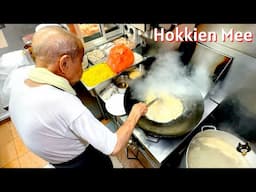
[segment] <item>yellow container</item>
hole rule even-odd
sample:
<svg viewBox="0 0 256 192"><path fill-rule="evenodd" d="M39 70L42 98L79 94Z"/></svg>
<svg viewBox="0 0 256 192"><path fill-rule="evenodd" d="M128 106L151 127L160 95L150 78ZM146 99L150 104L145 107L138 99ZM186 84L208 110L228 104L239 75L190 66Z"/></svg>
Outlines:
<svg viewBox="0 0 256 192"><path fill-rule="evenodd" d="M86 86L92 87L96 86L101 83L115 76L116 74L116 73L112 71L110 67L105 63L99 63L90 67L85 70L84 71L82 75L81 80Z"/></svg>

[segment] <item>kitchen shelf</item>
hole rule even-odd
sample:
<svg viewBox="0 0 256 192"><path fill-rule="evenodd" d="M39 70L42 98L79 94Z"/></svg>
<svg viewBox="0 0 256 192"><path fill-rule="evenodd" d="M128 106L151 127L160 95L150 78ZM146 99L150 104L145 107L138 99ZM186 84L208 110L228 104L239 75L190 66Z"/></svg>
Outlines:
<svg viewBox="0 0 256 192"><path fill-rule="evenodd" d="M138 64L143 61L143 56L135 52L134 53L134 64L131 66L134 66ZM88 86L84 83L81 81L88 91L89 91L95 88L101 84L107 81L108 80L109 80L119 75L120 74L116 74L116 75L110 78L105 80L102 82L101 82L98 84L94 86Z"/></svg>

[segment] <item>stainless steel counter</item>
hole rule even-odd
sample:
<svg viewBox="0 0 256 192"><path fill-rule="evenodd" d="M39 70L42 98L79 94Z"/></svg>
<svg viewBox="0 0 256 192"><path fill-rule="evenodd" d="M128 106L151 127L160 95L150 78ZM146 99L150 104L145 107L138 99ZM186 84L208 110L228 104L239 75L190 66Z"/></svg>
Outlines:
<svg viewBox="0 0 256 192"><path fill-rule="evenodd" d="M138 127L136 127L133 132L133 136L136 137L145 150L145 151L150 153L149 156L153 157L154 164L159 166L160 167L167 158L176 150L178 146L184 142L189 135L189 134L184 137L180 138L159 138L158 141L154 141L146 135L145 134L143 130ZM218 105L217 103L208 98L207 97L204 101L204 105L205 107L204 112L202 118L198 124L204 120ZM122 116L117 118L121 120L122 123L126 120L127 116ZM196 125L195 127L191 132L198 127Z"/></svg>

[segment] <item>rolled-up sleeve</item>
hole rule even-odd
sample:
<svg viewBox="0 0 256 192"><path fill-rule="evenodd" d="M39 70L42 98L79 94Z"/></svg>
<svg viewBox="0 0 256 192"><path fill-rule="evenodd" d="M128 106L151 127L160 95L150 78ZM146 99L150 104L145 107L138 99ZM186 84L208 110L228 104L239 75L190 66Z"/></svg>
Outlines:
<svg viewBox="0 0 256 192"><path fill-rule="evenodd" d="M107 155L110 155L113 151L117 142L117 134L112 132L103 124L97 119L96 119L88 109L85 109L83 113L71 123L70 127L73 132L83 140L84 140L103 153Z"/></svg>

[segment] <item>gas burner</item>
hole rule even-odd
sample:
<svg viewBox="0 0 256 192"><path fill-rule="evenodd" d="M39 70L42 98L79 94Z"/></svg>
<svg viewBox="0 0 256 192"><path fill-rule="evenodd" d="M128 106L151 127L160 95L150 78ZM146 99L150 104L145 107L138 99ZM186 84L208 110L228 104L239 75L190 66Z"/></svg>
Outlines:
<svg viewBox="0 0 256 192"><path fill-rule="evenodd" d="M158 135L148 131L142 129L142 131L144 134L146 140L154 143L158 143L161 139L180 139L184 138L187 134L180 136L172 136Z"/></svg>

